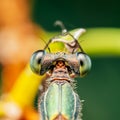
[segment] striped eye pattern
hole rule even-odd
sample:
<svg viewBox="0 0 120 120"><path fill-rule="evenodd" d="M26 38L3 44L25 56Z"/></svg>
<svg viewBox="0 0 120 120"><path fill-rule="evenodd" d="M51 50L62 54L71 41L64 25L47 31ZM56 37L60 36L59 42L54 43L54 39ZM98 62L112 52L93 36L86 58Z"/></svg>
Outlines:
<svg viewBox="0 0 120 120"><path fill-rule="evenodd" d="M79 67L79 72L81 77L83 77L90 71L91 67L91 59L90 58L87 54L80 52L77 53L77 58L80 66Z"/></svg>
<svg viewBox="0 0 120 120"><path fill-rule="evenodd" d="M41 67L41 63L42 59L45 54L45 51L43 50L39 50L35 52L34 52L31 57L30 62L30 66L32 71L37 74L40 74Z"/></svg>

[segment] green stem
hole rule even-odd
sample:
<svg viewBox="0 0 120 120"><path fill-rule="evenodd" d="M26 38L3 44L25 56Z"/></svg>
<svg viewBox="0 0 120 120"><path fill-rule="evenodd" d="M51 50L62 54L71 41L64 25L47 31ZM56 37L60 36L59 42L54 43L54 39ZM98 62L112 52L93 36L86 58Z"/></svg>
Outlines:
<svg viewBox="0 0 120 120"><path fill-rule="evenodd" d="M120 29L114 28L90 28L92 29L87 29L87 33L82 36L81 35L80 41L83 40L83 42L81 42L81 44L86 52L91 55L96 56L120 56Z"/></svg>
<svg viewBox="0 0 120 120"><path fill-rule="evenodd" d="M120 56L120 29L118 28L90 28L85 30L88 31L80 37L79 42L86 53L92 56ZM54 36L55 35L59 34L55 32L52 32L54 33L48 32L47 35L47 39L48 39Z"/></svg>

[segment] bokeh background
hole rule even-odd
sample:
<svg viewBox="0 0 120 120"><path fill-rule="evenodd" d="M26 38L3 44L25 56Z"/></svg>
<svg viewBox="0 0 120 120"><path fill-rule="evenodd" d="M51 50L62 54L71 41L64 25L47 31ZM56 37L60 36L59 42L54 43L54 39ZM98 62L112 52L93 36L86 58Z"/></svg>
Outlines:
<svg viewBox="0 0 120 120"><path fill-rule="evenodd" d="M102 27L115 27L119 28L120 26L120 11L119 4L120 6L119 0L97 0L99 1L93 0L89 1L87 0L81 1L83 0L60 0L62 1L54 0L51 1L47 0L35 0L34 2L33 17L34 21L39 24L41 25L45 28L49 30L54 30L53 26L52 26L55 20L61 20L65 23L67 27L81 27L85 28Z"/></svg>
<svg viewBox="0 0 120 120"><path fill-rule="evenodd" d="M103 28L119 30L120 28L120 4L119 0L97 0L99 1L93 0L89 0L91 1L85 0L33 0L29 1L30 4L31 20L40 27L40 26L45 30L49 32L53 32L53 33L59 30L60 32L60 29L56 27L53 27L53 23L57 20L61 20L69 30L80 27L81 28L86 28L89 33L89 29L91 29L95 30L95 28ZM84 78L77 78L77 87L78 95L79 93L81 99L85 100L83 107L83 120L119 120L120 118L120 109L119 111L120 105L120 92L119 94L120 88L120 54L118 55L113 51L111 55L107 55L106 51L103 51L103 55L98 53L94 54L89 53L89 49L88 51L88 55L89 54L92 60L92 68L89 74ZM106 39L105 43L107 46L106 41L109 43L109 40ZM113 38L113 43L116 42ZM120 42L120 37L118 34L119 38L118 38ZM112 33L110 31L110 37ZM92 45L96 47L96 44ZM35 108L37 104L35 102Z"/></svg>

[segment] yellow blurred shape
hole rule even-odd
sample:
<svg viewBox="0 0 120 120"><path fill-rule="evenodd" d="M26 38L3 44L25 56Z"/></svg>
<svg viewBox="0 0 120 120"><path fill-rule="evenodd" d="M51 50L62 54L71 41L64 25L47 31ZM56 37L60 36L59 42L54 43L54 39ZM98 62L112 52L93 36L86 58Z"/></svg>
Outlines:
<svg viewBox="0 0 120 120"><path fill-rule="evenodd" d="M19 107L23 107L31 105L33 102L36 94L38 90L38 88L42 80L45 76L46 75L42 76L39 76L33 73L30 68L28 64L25 70L23 70L23 71L17 80L10 93L9 94L9 99L12 100L19 105L21 106Z"/></svg>

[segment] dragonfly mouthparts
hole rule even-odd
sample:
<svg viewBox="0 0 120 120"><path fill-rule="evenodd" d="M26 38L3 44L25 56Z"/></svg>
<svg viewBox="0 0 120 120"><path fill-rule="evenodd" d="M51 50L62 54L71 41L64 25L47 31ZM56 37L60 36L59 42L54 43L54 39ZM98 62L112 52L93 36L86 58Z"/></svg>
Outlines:
<svg viewBox="0 0 120 120"><path fill-rule="evenodd" d="M68 70L65 64L65 61L59 60L57 61L52 73L51 78L50 76L51 81L58 80L62 80L60 81L65 80L70 82L71 80Z"/></svg>

